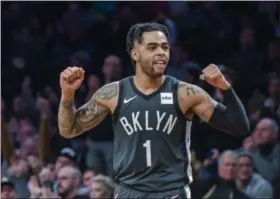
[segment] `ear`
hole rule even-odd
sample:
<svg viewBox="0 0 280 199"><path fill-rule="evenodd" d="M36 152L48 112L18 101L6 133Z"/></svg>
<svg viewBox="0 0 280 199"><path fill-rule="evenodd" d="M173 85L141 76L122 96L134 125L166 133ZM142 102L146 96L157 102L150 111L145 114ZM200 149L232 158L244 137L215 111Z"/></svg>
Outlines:
<svg viewBox="0 0 280 199"><path fill-rule="evenodd" d="M131 52L131 57L134 61L138 61L139 59L139 54L137 50L136 49L132 49Z"/></svg>

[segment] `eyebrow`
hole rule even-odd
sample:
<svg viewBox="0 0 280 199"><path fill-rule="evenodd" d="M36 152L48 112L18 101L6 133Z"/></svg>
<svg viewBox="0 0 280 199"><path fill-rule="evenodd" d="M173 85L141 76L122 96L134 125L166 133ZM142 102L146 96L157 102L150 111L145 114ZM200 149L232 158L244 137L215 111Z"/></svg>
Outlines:
<svg viewBox="0 0 280 199"><path fill-rule="evenodd" d="M168 45L168 42L156 43L158 42L149 42L151 43L147 43L147 46L162 45Z"/></svg>

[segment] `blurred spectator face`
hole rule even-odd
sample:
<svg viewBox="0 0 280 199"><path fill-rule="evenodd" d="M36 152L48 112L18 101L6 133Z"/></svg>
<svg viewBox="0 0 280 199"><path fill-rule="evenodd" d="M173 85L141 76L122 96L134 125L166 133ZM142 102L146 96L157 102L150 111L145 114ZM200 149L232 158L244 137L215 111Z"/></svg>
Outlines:
<svg viewBox="0 0 280 199"><path fill-rule="evenodd" d="M103 188L101 183L94 182L92 185L92 190L90 194L91 198L94 199L99 199L104 198L105 193L106 194L104 190L104 188Z"/></svg>
<svg viewBox="0 0 280 199"><path fill-rule="evenodd" d="M92 74L88 77L87 82L88 88L91 90L97 90L100 86L100 79L95 75Z"/></svg>
<svg viewBox="0 0 280 199"><path fill-rule="evenodd" d="M27 161L29 165L35 173L36 172L38 171L39 172L42 167L42 165L37 156L33 154L27 156Z"/></svg>
<svg viewBox="0 0 280 199"><path fill-rule="evenodd" d="M21 156L23 157L27 157L29 155L27 154L32 154L35 150L36 152L36 144L35 144L36 142L30 137L26 138L21 144L22 145L20 151Z"/></svg>
<svg viewBox="0 0 280 199"><path fill-rule="evenodd" d="M83 185L87 187L90 187L92 185L93 181L93 180L95 176L94 172L90 170L89 170L85 172L83 176Z"/></svg>
<svg viewBox="0 0 280 199"><path fill-rule="evenodd" d="M15 195L16 197L15 191L13 187L9 185L1 185L1 198L10 199L16 198Z"/></svg>
<svg viewBox="0 0 280 199"><path fill-rule="evenodd" d="M252 29L250 28L246 28L242 30L240 36L240 43L242 47L247 47L252 45L253 43L254 45L254 39L255 41L254 34L254 33Z"/></svg>
<svg viewBox="0 0 280 199"><path fill-rule="evenodd" d="M92 188L90 194L90 198L96 199L107 198L113 198L114 191L115 187L115 185L111 178L102 175L98 175L94 180L94 181L91 188Z"/></svg>
<svg viewBox="0 0 280 199"><path fill-rule="evenodd" d="M219 174L219 175L222 179L230 181L231 180L235 180L237 167L237 161L235 157L229 156L224 156L221 160L221 161L218 168Z"/></svg>
<svg viewBox="0 0 280 199"><path fill-rule="evenodd" d="M259 121L253 133L253 138L255 143L259 146L265 145L268 144L274 143L277 137L277 132L273 132L275 131L273 130L271 120L267 119L261 119L263 120Z"/></svg>
<svg viewBox="0 0 280 199"><path fill-rule="evenodd" d="M238 166L238 176L237 174L238 179L242 181L246 181L250 179L253 173L253 169L251 160L249 160L251 159L245 156L241 156L239 159Z"/></svg>
<svg viewBox="0 0 280 199"><path fill-rule="evenodd" d="M65 157L61 156L59 156L56 161L55 166L55 171L58 172L62 167L69 166L74 166L74 163L69 159Z"/></svg>
<svg viewBox="0 0 280 199"><path fill-rule="evenodd" d="M69 196L72 192L77 190L79 185L79 183L75 177L73 176L72 167L70 171L69 167L65 167L60 170L59 171L57 175L58 191L59 195L63 197L65 197Z"/></svg>
<svg viewBox="0 0 280 199"><path fill-rule="evenodd" d="M104 75L106 80L112 81L116 80L121 77L122 69L121 62L120 58L114 55L111 55L106 58L105 59L102 69L102 71Z"/></svg>
<svg viewBox="0 0 280 199"><path fill-rule="evenodd" d="M280 79L278 78L274 78L270 80L268 90L270 96L273 97L273 98L278 96L279 94L280 96Z"/></svg>
<svg viewBox="0 0 280 199"><path fill-rule="evenodd" d="M15 112L19 112L24 110L25 106L25 105L21 97L18 96L14 98L13 101L13 108Z"/></svg>

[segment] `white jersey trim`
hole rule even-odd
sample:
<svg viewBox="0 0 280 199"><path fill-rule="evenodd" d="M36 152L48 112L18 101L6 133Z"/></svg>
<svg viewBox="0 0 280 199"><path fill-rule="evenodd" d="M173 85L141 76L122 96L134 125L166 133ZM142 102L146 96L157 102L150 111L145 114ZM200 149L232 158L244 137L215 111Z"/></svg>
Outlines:
<svg viewBox="0 0 280 199"><path fill-rule="evenodd" d="M191 164L191 151L190 147L191 143L191 133L192 121L187 121L186 124L186 130L185 141L186 153L188 160L187 172L186 170L189 179L189 183L191 183L193 180Z"/></svg>

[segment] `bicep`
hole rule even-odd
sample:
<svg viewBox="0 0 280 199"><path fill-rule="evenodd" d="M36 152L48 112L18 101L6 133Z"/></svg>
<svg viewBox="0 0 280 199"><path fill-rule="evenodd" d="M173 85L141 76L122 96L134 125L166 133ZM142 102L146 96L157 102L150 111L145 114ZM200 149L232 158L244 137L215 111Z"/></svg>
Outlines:
<svg viewBox="0 0 280 199"><path fill-rule="evenodd" d="M207 92L202 89L198 87L196 87L196 102L194 106L192 107L192 111L197 115L203 120L207 122L211 119L212 116L217 105L217 101L214 100Z"/></svg>
<svg viewBox="0 0 280 199"><path fill-rule="evenodd" d="M89 101L78 109L76 113L76 120L80 127L81 126L84 132L85 131L86 131L97 126L100 122L101 123L108 114L110 112L109 108L106 107L99 104L95 101L95 96L93 96Z"/></svg>
<svg viewBox="0 0 280 199"><path fill-rule="evenodd" d="M105 85L96 91L96 92L87 103L78 109L76 113L76 120L79 125L78 126L82 127L83 131L86 131L92 128L93 128L103 121L107 115L111 112L110 108L107 106L110 102L118 97L118 83L115 82L110 84Z"/></svg>

